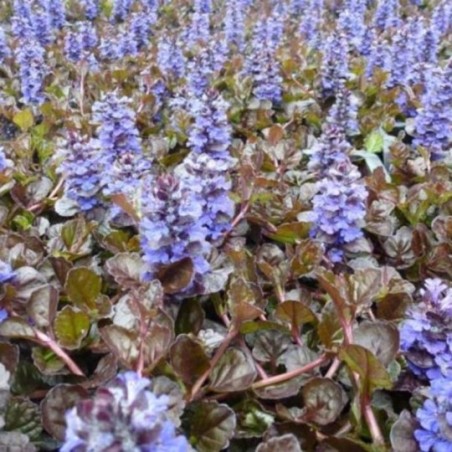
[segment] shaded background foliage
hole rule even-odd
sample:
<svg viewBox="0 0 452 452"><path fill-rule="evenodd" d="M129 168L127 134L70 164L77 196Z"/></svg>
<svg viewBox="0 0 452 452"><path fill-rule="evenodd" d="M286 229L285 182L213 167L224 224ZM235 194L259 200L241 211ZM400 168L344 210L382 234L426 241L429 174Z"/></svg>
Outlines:
<svg viewBox="0 0 452 452"><path fill-rule="evenodd" d="M448 451L452 446L452 290L451 151L451 76L450 49L452 9L447 1L283 0L277 2L244 0L114 0L14 0L0 4L0 450L58 450L147 447L174 450L287 451L398 450Z"/></svg>

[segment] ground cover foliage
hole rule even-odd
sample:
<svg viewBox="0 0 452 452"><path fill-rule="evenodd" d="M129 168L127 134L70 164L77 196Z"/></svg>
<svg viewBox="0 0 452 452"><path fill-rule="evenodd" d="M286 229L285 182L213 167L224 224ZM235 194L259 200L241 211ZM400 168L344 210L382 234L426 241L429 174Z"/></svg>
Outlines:
<svg viewBox="0 0 452 452"><path fill-rule="evenodd" d="M450 176L451 108L452 102L450 50L452 8L448 1L398 0L160 0L4 0L0 10L0 450L127 451L418 451L452 451L452 194Z"/></svg>

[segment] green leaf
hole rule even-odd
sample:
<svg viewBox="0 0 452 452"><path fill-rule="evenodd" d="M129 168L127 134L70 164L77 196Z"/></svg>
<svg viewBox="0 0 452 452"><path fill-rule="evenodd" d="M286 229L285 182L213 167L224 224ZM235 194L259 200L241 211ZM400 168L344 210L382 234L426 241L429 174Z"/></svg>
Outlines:
<svg viewBox="0 0 452 452"><path fill-rule="evenodd" d="M105 265L108 272L120 286L126 289L140 286L141 282L141 275L143 267L143 261L138 253L120 253L107 260Z"/></svg>
<svg viewBox="0 0 452 452"><path fill-rule="evenodd" d="M289 452L302 452L300 444L295 436L295 435L289 433L284 435L271 438L268 440L262 443L256 448L256 452L282 452L280 451Z"/></svg>
<svg viewBox="0 0 452 452"><path fill-rule="evenodd" d="M13 122L18 126L19 126L22 131L25 132L32 127L34 123L34 119L32 111L29 109L25 109L15 114L13 118Z"/></svg>
<svg viewBox="0 0 452 452"><path fill-rule="evenodd" d="M391 182L391 175L387 170L384 164L378 155L364 151L353 150L355 151L350 152L351 156L356 156L362 159L365 163L369 171L372 173L380 167L384 174L386 182Z"/></svg>
<svg viewBox="0 0 452 452"><path fill-rule="evenodd" d="M238 404L234 406L234 410L237 415L237 431L236 436L242 438L259 438L274 424L275 418L270 412L266 411L258 401L250 398L246 398Z"/></svg>
<svg viewBox="0 0 452 452"><path fill-rule="evenodd" d="M286 223L279 226L274 233L267 232L266 235L271 239L281 243L290 244L295 244L308 237L311 227L309 223L296 222L294 223Z"/></svg>
<svg viewBox="0 0 452 452"><path fill-rule="evenodd" d="M316 317L310 308L298 301L290 300L282 303L277 306L275 313L276 317L280 319L291 323L295 327L300 327L302 324L314 322L316 321Z"/></svg>
<svg viewBox="0 0 452 452"><path fill-rule="evenodd" d="M197 335L201 329L204 322L205 317L205 313L203 309L199 300L195 299L186 299L181 303L176 319L175 326L176 334L186 334L191 333Z"/></svg>
<svg viewBox="0 0 452 452"><path fill-rule="evenodd" d="M379 360L382 364L386 367L392 362L398 353L400 340L398 328L393 324L382 321L375 322L362 322L353 333L354 343L360 345L371 351Z"/></svg>
<svg viewBox="0 0 452 452"><path fill-rule="evenodd" d="M174 343L171 347L170 354L171 363L175 372L176 372L187 386L192 386L201 375L210 368L210 362L201 344L195 341L186 335L179 335Z"/></svg>
<svg viewBox="0 0 452 452"><path fill-rule="evenodd" d="M287 349L291 343L291 337L287 332L283 332L271 330L265 330L257 332L252 352L253 357L257 360L263 363L268 362L276 363L279 358Z"/></svg>
<svg viewBox="0 0 452 452"><path fill-rule="evenodd" d="M42 428L40 421L40 416L39 407L27 398L23 397L11 397L8 402L8 403L5 415L5 423L4 430L9 431L17 431L26 435L30 438L31 441L38 439L39 435L41 434Z"/></svg>
<svg viewBox="0 0 452 452"><path fill-rule="evenodd" d="M18 366L19 360L19 347L16 345L0 342L0 363L4 365L5 369L13 376Z"/></svg>
<svg viewBox="0 0 452 452"><path fill-rule="evenodd" d="M15 394L20 395L24 395L32 393L36 389L45 387L45 384L43 380L43 376L35 366L30 362L25 361L21 360L23 361L19 361L18 366L14 374L11 391Z"/></svg>
<svg viewBox="0 0 452 452"><path fill-rule="evenodd" d="M398 420L393 425L390 432L390 439L392 450L396 451L401 450L405 452L417 452L419 449L418 445L414 437L414 431L418 425L416 421L407 410L403 410L400 414Z"/></svg>
<svg viewBox="0 0 452 452"><path fill-rule="evenodd" d="M374 153L378 153L382 151L384 146L384 139L381 130L377 129L374 129L366 138L364 144L365 149L369 152Z"/></svg>
<svg viewBox="0 0 452 452"><path fill-rule="evenodd" d="M303 387L302 392L304 403L304 420L313 422L319 425L324 426L334 422L338 418L347 402L347 396L341 386L329 378L316 377L308 381Z"/></svg>
<svg viewBox="0 0 452 452"><path fill-rule="evenodd" d="M56 438L61 441L65 438L66 423L65 420L65 413L77 403L80 399L88 398L89 394L88 391L81 386L68 384L60 384L53 387L47 394L41 404L42 416L42 423L47 432Z"/></svg>
<svg viewBox="0 0 452 452"><path fill-rule="evenodd" d="M198 452L218 452L225 448L229 445L229 440L233 437L236 426L236 417L233 410L226 405L214 401L212 402L201 402L193 404L189 407L186 424L191 444L193 445Z"/></svg>
<svg viewBox="0 0 452 452"><path fill-rule="evenodd" d="M70 270L68 274L65 289L68 297L70 301L82 309L87 307L93 311L96 307L96 299L100 294L102 283L102 278L87 267L78 267Z"/></svg>
<svg viewBox="0 0 452 452"><path fill-rule="evenodd" d="M384 367L372 352L361 346L352 344L344 346L340 351L339 358L344 361L352 372L356 372L360 376L359 389L361 393L370 396L375 389L389 389L393 386L389 375Z"/></svg>
<svg viewBox="0 0 452 452"><path fill-rule="evenodd" d="M27 305L27 312L30 317L38 328L43 329L49 328L55 316L58 303L58 291L51 285L46 285L34 291Z"/></svg>
<svg viewBox="0 0 452 452"><path fill-rule="evenodd" d="M28 339L35 339L34 329L25 321L21 319L16 317L12 317L0 323L0 336L11 338Z"/></svg>
<svg viewBox="0 0 452 452"><path fill-rule="evenodd" d="M90 320L88 315L77 308L70 306L65 306L57 315L54 322L54 331L60 345L68 349L76 349L80 347L82 341L88 333L90 326Z"/></svg>
<svg viewBox="0 0 452 452"><path fill-rule="evenodd" d="M48 349L44 347L32 347L32 357L34 365L38 368L43 375L52 375L67 374L68 370L66 369L64 361L56 355L53 351Z"/></svg>
<svg viewBox="0 0 452 452"><path fill-rule="evenodd" d="M0 431L0 450L7 452L11 451L24 452L34 452L37 450L34 445L30 443L30 440L28 436L18 432L12 432Z"/></svg>
<svg viewBox="0 0 452 452"><path fill-rule="evenodd" d="M133 367L135 364L139 354L138 347L138 341L136 333L128 331L127 329L114 325L111 325L104 327L100 330L100 334L110 350L114 353L117 358L129 367Z"/></svg>
<svg viewBox="0 0 452 452"><path fill-rule="evenodd" d="M188 286L192 280L194 269L192 260L188 257L182 259L179 261L166 266L160 269L157 274L157 279L159 279L163 287L165 293L170 294L175 294L180 292Z"/></svg>
<svg viewBox="0 0 452 452"><path fill-rule="evenodd" d="M223 355L210 374L210 389L217 392L234 392L248 389L254 381L257 375L256 370L251 358L241 350L236 348L229 348Z"/></svg>

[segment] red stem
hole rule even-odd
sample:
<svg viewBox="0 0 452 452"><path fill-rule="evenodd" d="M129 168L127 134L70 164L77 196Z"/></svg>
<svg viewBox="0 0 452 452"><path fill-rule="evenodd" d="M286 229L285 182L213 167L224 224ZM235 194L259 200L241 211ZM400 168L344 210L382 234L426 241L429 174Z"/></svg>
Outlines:
<svg viewBox="0 0 452 452"><path fill-rule="evenodd" d="M212 370L218 362L234 338L237 336L238 332L234 327L228 334L225 339L215 353L210 363L210 367L198 379L195 383L191 391L190 400L191 402L195 399L204 383L209 376Z"/></svg>
<svg viewBox="0 0 452 452"><path fill-rule="evenodd" d="M52 339L44 333L38 330L34 330L37 341L44 346L49 347L56 355L62 359L73 374L80 376L85 376L81 369L77 365L61 347Z"/></svg>
<svg viewBox="0 0 452 452"><path fill-rule="evenodd" d="M328 358L325 353L318 358L314 361L302 367L286 373L264 379L255 383L252 385L253 389L258 389L267 386L276 384L281 383L303 374L309 372L324 363Z"/></svg>

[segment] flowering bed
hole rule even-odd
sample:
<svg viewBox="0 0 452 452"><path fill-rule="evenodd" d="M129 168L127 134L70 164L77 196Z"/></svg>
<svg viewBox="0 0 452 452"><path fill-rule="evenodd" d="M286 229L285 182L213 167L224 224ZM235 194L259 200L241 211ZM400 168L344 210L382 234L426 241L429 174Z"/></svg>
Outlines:
<svg viewBox="0 0 452 452"><path fill-rule="evenodd" d="M450 177L452 116L451 55L452 8L448 0L226 0L7 0L0 3L0 451L128 451L385 451L452 451L452 189Z"/></svg>

